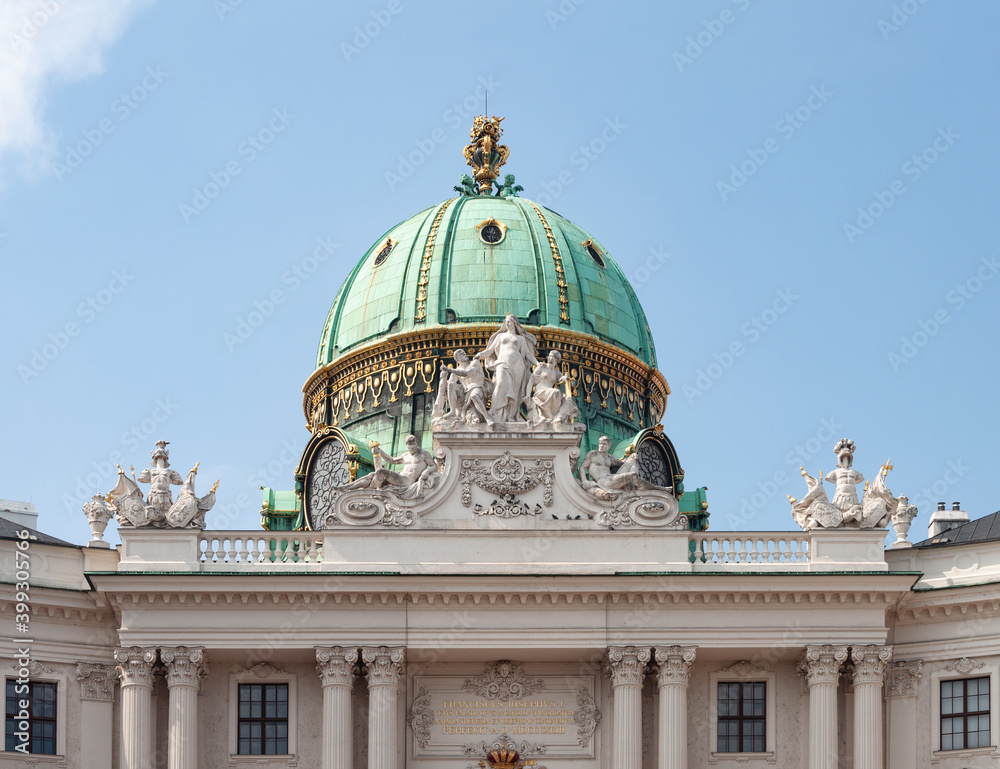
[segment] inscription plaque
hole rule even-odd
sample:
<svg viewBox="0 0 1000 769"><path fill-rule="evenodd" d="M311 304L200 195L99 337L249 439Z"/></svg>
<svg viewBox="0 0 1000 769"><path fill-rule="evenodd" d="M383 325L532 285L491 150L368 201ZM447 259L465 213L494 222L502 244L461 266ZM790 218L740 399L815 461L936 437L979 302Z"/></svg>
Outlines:
<svg viewBox="0 0 1000 769"><path fill-rule="evenodd" d="M537 676L528 673L517 663L503 661L490 664L480 675L418 675L413 678L415 696L408 713L414 758L459 758L477 754L483 743L491 743L504 735L523 748L522 757L569 758L594 758L594 733L601 716L595 705L595 676Z"/></svg>

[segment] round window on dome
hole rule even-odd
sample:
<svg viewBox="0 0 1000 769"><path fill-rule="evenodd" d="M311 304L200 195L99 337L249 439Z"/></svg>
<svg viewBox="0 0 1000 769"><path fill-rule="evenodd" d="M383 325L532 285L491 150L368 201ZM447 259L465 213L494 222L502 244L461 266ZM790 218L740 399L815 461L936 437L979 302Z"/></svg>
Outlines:
<svg viewBox="0 0 1000 769"><path fill-rule="evenodd" d="M480 240L489 245L496 245L504 240L506 232L506 225L492 218L490 218L478 224L476 227Z"/></svg>
<svg viewBox="0 0 1000 769"><path fill-rule="evenodd" d="M373 263L376 268L385 262L398 242L389 237L386 240L377 251Z"/></svg>
<svg viewBox="0 0 1000 769"><path fill-rule="evenodd" d="M603 252L590 238L582 243L588 253L595 262L602 268L606 268L606 263L603 257Z"/></svg>

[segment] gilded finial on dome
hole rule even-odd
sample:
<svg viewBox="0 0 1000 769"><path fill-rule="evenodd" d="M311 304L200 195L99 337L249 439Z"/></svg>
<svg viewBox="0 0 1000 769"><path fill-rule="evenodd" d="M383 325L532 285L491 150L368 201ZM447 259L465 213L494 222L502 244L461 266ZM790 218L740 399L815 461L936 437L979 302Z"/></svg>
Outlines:
<svg viewBox="0 0 1000 769"><path fill-rule="evenodd" d="M479 195L490 195L493 189L493 185L499 174L499 170L506 162L509 156L509 147L498 143L503 130L499 125L504 118L495 116L490 118L476 115L470 135L472 142L465 147L463 153L468 165L472 167L474 180L479 186Z"/></svg>

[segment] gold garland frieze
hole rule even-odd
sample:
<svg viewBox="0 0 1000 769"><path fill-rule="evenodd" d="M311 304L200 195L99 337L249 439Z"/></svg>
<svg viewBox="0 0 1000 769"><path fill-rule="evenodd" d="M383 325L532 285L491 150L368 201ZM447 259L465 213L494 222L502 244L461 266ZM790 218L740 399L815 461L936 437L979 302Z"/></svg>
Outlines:
<svg viewBox="0 0 1000 769"><path fill-rule="evenodd" d="M438 212L432 224L425 246L419 275L415 317L415 322L424 322L426 318L426 303L430 269L437 232L445 212L455 199L451 199L445 202Z"/></svg>
<svg viewBox="0 0 1000 769"><path fill-rule="evenodd" d="M439 367L457 348L478 349L484 346L495 327L484 323L464 326L423 329L384 340L342 358L315 373L306 384L304 406L309 424L315 426L324 421L335 425L417 393L432 394ZM573 395L581 399L580 403L611 412L634 423L644 421L643 403L648 397L652 419L658 420L665 409L669 388L660 373L633 356L580 332L544 326L529 329L537 335L539 351L559 349L564 356L564 369L569 376Z"/></svg>

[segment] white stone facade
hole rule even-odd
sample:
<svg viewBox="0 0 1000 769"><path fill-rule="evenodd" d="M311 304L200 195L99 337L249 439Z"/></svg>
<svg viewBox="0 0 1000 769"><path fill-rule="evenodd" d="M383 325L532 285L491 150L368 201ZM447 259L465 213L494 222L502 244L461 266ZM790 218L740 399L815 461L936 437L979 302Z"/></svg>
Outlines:
<svg viewBox="0 0 1000 769"><path fill-rule="evenodd" d="M388 768L478 766L476 748L495 740L494 723L542 766L629 769L736 766L880 768L993 766L1000 755L1000 603L995 588L1000 546L967 545L883 551L883 530L819 530L803 533L698 533L668 529L595 529L577 521L532 516L515 529L479 517L470 525L430 513L418 529L383 528L277 533L122 529L121 551L31 543L31 679L57 683L56 757L0 753L0 766L55 766L77 769L271 766ZM251 682L288 684L288 755L240 756L236 736L238 685ZM989 678L990 745L972 750L941 750L941 681ZM765 684L764 751L718 752L718 685L729 681ZM8 679L18 676L16 646L9 645L0 659ZM5 573L14 574L16 541L0 541ZM17 585L1 586L4 616L15 614Z"/></svg>

